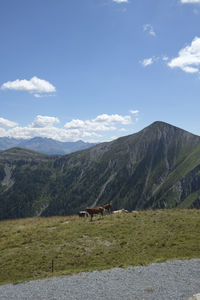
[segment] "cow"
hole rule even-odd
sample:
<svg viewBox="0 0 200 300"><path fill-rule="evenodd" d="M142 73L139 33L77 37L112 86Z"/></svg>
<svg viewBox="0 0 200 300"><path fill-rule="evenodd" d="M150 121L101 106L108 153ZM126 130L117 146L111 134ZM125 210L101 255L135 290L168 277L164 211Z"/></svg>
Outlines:
<svg viewBox="0 0 200 300"><path fill-rule="evenodd" d="M78 214L79 217L88 217L88 213L85 211L80 211Z"/></svg>
<svg viewBox="0 0 200 300"><path fill-rule="evenodd" d="M113 211L114 214L121 213L129 213L129 211L124 209L120 209L120 210Z"/></svg>
<svg viewBox="0 0 200 300"><path fill-rule="evenodd" d="M106 204L102 206L105 210L107 210L110 215L112 211L112 203L109 204Z"/></svg>
<svg viewBox="0 0 200 300"><path fill-rule="evenodd" d="M93 215L97 214L101 214L102 218L103 217L103 213L105 209L104 208L100 206L101 207L87 208L86 207L86 212L91 216L91 220L89 221L92 221Z"/></svg>

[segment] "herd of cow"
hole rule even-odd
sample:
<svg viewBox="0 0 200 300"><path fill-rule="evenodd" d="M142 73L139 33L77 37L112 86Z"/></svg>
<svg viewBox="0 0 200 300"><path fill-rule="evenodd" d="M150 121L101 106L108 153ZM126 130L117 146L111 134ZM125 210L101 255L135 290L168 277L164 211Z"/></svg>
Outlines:
<svg viewBox="0 0 200 300"><path fill-rule="evenodd" d="M87 216L86 217L90 216L91 218L91 222L93 217L93 216L97 214L101 214L102 218L103 217L103 213L106 211L110 214L112 211L112 203L108 204L105 204L105 205L92 208L86 208L86 210L84 211L80 211L78 215L80 216L78 217L83 217Z"/></svg>

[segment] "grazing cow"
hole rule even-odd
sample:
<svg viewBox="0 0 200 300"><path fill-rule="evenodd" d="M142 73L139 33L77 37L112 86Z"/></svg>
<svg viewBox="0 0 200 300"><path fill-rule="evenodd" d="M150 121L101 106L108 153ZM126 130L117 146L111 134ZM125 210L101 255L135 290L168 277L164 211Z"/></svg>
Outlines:
<svg viewBox="0 0 200 300"><path fill-rule="evenodd" d="M79 217L88 217L88 213L85 211L80 211L78 214Z"/></svg>
<svg viewBox="0 0 200 300"><path fill-rule="evenodd" d="M109 214L111 214L112 210L112 203L108 204L103 205L103 208L108 211Z"/></svg>
<svg viewBox="0 0 200 300"><path fill-rule="evenodd" d="M129 213L129 211L124 209L120 209L120 210L113 211L114 214L119 213Z"/></svg>
<svg viewBox="0 0 200 300"><path fill-rule="evenodd" d="M93 215L97 214L101 214L103 218L103 216L104 208L102 207L96 207L94 208L87 208L86 211L91 217L91 221L92 221Z"/></svg>

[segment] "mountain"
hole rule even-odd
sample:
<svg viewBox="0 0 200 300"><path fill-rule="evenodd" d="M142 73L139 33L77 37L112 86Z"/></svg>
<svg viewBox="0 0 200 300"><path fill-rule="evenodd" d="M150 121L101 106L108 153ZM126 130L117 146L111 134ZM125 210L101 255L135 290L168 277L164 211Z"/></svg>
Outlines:
<svg viewBox="0 0 200 300"><path fill-rule="evenodd" d="M6 137L0 137L0 151L2 151L10 148L17 147L21 140L19 139L12 138Z"/></svg>
<svg viewBox="0 0 200 300"><path fill-rule="evenodd" d="M96 144L90 143L86 143L80 140L81 141L71 142L62 142L49 138L45 138L37 137L30 139L18 139L6 137L0 137L0 151L2 151L6 150L10 148L17 147L29 149L39 152L52 155L57 154L66 154L88 148L95 145Z"/></svg>
<svg viewBox="0 0 200 300"><path fill-rule="evenodd" d="M101 205L112 201L114 209L124 208L130 210L166 208L200 208L200 137L166 123L162 122L156 122L139 132L110 142L99 144L88 149L62 156L50 156L22 149L11 149L0 153L0 219L34 216L38 215L45 216L74 214L83 209L90 206Z"/></svg>

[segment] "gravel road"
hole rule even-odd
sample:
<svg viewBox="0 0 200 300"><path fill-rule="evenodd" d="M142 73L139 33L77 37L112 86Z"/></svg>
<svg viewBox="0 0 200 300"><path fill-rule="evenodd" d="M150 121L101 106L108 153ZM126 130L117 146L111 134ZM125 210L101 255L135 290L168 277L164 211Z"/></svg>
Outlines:
<svg viewBox="0 0 200 300"><path fill-rule="evenodd" d="M188 300L189 297L200 292L200 259L182 261L176 260L163 263L154 263L146 267L130 267L126 269L122 268L117 268L110 270L82 273L70 276L56 277L48 279L32 281L13 285L12 284L0 286L0 300L22 300L26 299L33 300L73 300L96 300L100 299L115 300L132 300L136 299L145 300Z"/></svg>

